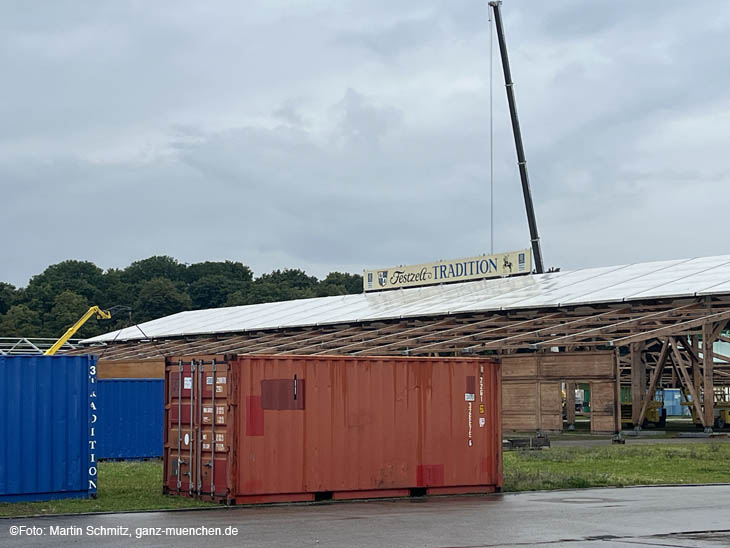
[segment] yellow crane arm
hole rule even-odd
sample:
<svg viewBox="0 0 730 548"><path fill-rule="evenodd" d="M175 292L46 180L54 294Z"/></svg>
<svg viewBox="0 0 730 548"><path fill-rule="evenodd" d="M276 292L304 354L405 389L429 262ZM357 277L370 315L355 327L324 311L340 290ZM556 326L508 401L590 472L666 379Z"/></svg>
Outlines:
<svg viewBox="0 0 730 548"><path fill-rule="evenodd" d="M111 319L112 315L110 311L103 310L96 306L92 306L76 323L65 332L63 336L46 351L43 355L54 355L92 316L96 315L97 319Z"/></svg>

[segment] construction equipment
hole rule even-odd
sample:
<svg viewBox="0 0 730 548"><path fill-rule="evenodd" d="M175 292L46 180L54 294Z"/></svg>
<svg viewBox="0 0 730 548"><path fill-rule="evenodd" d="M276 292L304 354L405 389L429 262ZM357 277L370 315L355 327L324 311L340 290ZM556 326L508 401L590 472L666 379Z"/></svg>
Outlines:
<svg viewBox="0 0 730 548"><path fill-rule="evenodd" d="M510 114L516 149L519 169L529 228L536 273L540 274L544 272L544 267L535 214L528 177L527 166L515 101L514 86L512 79L501 16L501 1L490 1L489 5L494 10L495 24L500 50Z"/></svg>
<svg viewBox="0 0 730 548"><path fill-rule="evenodd" d="M648 402L645 418L640 426L644 428L651 424L659 428L664 428L666 425L667 411L664 407L663 390L656 390L656 399L653 399ZM621 390L621 423L628 424L634 426L633 421L633 408L631 390Z"/></svg>
<svg viewBox="0 0 730 548"><path fill-rule="evenodd" d="M715 404L714 411L714 419L713 426L718 429L723 429L726 425L730 425L730 403L722 403L718 404ZM680 403L683 406L689 407L692 419L692 421L697 428L702 428L703 426L701 419L697 414L696 410L692 403L684 401Z"/></svg>
<svg viewBox="0 0 730 548"><path fill-rule="evenodd" d="M718 429L723 429L730 424L730 402L722 389L715 389L714 415L713 426ZM684 401L679 404L684 407L689 407L693 423L699 428L703 427L702 419L698 416L695 406L685 395Z"/></svg>
<svg viewBox="0 0 730 548"><path fill-rule="evenodd" d="M43 355L49 356L54 355L90 318L95 315L97 319L104 320L111 319L114 314L123 310L129 310L129 307L121 306L117 306L107 310L103 310L97 306L92 306L78 321L65 332L63 336L56 341Z"/></svg>
<svg viewBox="0 0 730 548"><path fill-rule="evenodd" d="M663 402L654 400L651 400L648 405L646 415L641 427L644 428L652 424L657 427L662 428L666 426L666 409L664 409ZM632 403L621 403L621 422L633 425L632 412Z"/></svg>

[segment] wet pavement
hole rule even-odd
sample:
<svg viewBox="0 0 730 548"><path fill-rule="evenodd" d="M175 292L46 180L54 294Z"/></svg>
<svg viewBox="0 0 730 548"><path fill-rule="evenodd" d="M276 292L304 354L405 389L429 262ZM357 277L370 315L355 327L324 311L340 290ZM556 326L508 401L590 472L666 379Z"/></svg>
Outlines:
<svg viewBox="0 0 730 548"><path fill-rule="evenodd" d="M97 547L101 545L115 547L137 546L156 547L238 547L242 546L343 548L391 546L398 547L471 548L502 546L636 547L641 546L708 547L730 546L730 486L686 486L682 487L616 488L495 495L477 497L423 498L403 500L237 508L191 511L0 519L0 546L26 547L49 546ZM11 536L12 527L23 528L20 536Z"/></svg>

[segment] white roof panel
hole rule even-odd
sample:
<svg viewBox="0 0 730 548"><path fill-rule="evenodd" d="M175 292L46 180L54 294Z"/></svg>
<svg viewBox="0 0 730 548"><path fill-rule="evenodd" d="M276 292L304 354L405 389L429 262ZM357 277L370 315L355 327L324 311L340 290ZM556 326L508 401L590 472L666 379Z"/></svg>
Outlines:
<svg viewBox="0 0 730 548"><path fill-rule="evenodd" d="M730 255L583 269L572 271L481 280L443 285L251 305L183 312L82 341L86 343L208 334L344 323L473 312L554 307L644 299L730 293Z"/></svg>

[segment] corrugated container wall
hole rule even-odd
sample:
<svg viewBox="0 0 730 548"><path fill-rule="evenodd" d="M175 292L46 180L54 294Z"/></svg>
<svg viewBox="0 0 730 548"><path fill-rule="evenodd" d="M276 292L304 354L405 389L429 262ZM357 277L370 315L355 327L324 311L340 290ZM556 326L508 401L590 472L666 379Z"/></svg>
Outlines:
<svg viewBox="0 0 730 548"><path fill-rule="evenodd" d="M244 503L403 496L426 494L489 493L502 488L499 364L483 358L410 358L334 356L255 356L184 357L167 360L164 478L164 489L167 493Z"/></svg>
<svg viewBox="0 0 730 548"><path fill-rule="evenodd" d="M163 447L164 403L164 379L99 379L98 386L99 413L96 432L97 438L97 458L106 459L132 459L162 457Z"/></svg>
<svg viewBox="0 0 730 548"><path fill-rule="evenodd" d="M23 501L96 496L97 485L96 440L97 405L96 358L91 356L0 356L0 468L0 501Z"/></svg>

